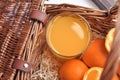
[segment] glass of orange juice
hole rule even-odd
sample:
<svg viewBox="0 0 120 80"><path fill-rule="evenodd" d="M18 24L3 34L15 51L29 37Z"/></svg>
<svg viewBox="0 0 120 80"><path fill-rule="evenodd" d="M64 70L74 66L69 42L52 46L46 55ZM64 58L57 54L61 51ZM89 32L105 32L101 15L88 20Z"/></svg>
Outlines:
<svg viewBox="0 0 120 80"><path fill-rule="evenodd" d="M90 27L88 23L83 17L76 14L75 14L68 12L64 12L66 13L62 13L57 15L49 21L48 26L47 24L46 36L46 40L48 45L55 55L56 55L63 58L74 58L80 55L81 55L82 52L86 49L89 44L91 36L91 32Z"/></svg>

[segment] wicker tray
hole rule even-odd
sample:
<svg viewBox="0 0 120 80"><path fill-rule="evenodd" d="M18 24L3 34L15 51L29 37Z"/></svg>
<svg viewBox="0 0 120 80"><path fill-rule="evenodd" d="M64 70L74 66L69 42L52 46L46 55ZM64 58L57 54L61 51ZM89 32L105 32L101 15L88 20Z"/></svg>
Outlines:
<svg viewBox="0 0 120 80"><path fill-rule="evenodd" d="M100 37L104 38L109 30L113 27L115 27L116 17L117 12L118 8L117 6L114 6L110 11L100 10L73 5L67 4L59 4L61 5L51 4L45 5L43 0L18 0L20 1L14 0L3 0L1 1L0 2L0 49L0 80L58 80L58 72L57 72L59 68L64 61L57 58L52 54L47 45L45 39L45 32L46 28L45 25L40 22L36 20L30 20L30 13L34 10L42 10L40 11L45 12L50 15L49 16L48 20L55 15L66 11L67 12L72 12L81 15L87 19L91 26L92 34L92 39L98 38ZM16 58L27 62L31 64L32 66L32 70L28 73L13 68L13 64ZM20 31L21 27L25 28L24 29Z"/></svg>

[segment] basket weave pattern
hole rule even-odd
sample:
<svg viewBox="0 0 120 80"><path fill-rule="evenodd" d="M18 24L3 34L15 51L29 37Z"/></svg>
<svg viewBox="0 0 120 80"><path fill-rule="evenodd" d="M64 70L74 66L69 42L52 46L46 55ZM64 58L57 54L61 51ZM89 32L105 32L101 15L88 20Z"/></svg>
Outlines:
<svg viewBox="0 0 120 80"><path fill-rule="evenodd" d="M30 20L30 14L32 10L40 10L49 14L49 18L48 20L58 14L66 11L67 12L72 12L81 15L87 19L91 26L93 37L92 39L100 37L105 37L109 29L115 26L115 20L117 12L117 7L114 7L108 14L108 11L89 8L67 4L63 4L59 5L53 4L44 5L44 1L40 0L18 0L20 1L14 0L3 0L1 1L0 2L0 80L48 80L58 80L58 75L57 71L63 61L60 60L53 56L46 43L45 38L45 33L46 27L41 22L33 20ZM31 72L27 73L15 69L14 70L12 66L15 58L21 59L25 61L29 62L32 64L32 68Z"/></svg>
<svg viewBox="0 0 120 80"><path fill-rule="evenodd" d="M4 0L0 1L0 12L1 16L0 21L0 45L0 79L3 80L15 80L19 79L24 80L28 78L27 73L22 73L24 72L17 71L11 67L15 58L19 58L23 60L25 60L29 62L31 60L31 52L33 52L32 46L33 48L34 46L34 45L37 39L36 39L34 35L39 36L37 35L40 35L35 33L40 32L40 28L42 28L38 26L42 26L37 23L34 23L30 21L29 16L31 11L37 9L39 9L39 5L41 4L41 1L37 0L32 1L30 0L19 0L21 1L13 0ZM31 41L29 40L32 40L30 45L28 49L28 47L27 43ZM34 59L40 56L36 56L32 58L33 59L32 61L34 62ZM21 76L22 75L24 76Z"/></svg>

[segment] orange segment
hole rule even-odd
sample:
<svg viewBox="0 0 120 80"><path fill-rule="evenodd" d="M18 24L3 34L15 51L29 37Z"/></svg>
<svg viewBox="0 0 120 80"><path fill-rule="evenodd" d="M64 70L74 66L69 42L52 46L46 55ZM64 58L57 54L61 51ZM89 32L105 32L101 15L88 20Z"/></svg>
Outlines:
<svg viewBox="0 0 120 80"><path fill-rule="evenodd" d="M96 80L96 79L99 74L99 72L94 70L95 71L90 72L87 78L87 80L90 80L88 79L92 80Z"/></svg>
<svg viewBox="0 0 120 80"><path fill-rule="evenodd" d="M114 28L110 29L110 30L107 35L106 38L105 42L105 46L108 52L110 52L113 40L114 36L115 28Z"/></svg>
<svg viewBox="0 0 120 80"><path fill-rule="evenodd" d="M83 80L100 80L100 77L102 73L103 69L104 68L98 67L91 67L84 75ZM118 76L116 75L115 75L112 80L119 80Z"/></svg>
<svg viewBox="0 0 120 80"><path fill-rule="evenodd" d="M97 67L93 67L89 69L85 74L83 78L83 80L99 80L100 78L100 76L103 70L103 68Z"/></svg>

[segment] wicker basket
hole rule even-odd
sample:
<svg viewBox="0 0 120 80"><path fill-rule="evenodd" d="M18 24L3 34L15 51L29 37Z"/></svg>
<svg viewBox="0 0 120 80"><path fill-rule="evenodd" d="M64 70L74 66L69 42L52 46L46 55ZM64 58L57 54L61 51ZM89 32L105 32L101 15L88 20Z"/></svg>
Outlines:
<svg viewBox="0 0 120 80"><path fill-rule="evenodd" d="M0 1L0 80L58 80L58 74L57 72L59 68L64 61L61 60L52 55L47 45L46 46L45 35L45 28L46 30L45 24L40 21L41 20L31 19L31 15L32 11L37 10L39 10L48 14L49 14L49 18L47 18L47 22L51 17L53 17L57 14L67 11L68 12L72 12L81 15L87 19L91 26L92 34L93 35L92 39L99 38L104 38L109 30L113 27L115 27L116 17L118 9L118 6L114 6L110 11L100 10L73 5L67 4L59 4L61 5L51 4L45 5L43 0L4 0ZM19 63L24 65L22 69L21 70L21 65L20 65L16 63ZM106 63L106 67L104 71L106 74L106 68L108 69ZM110 78L106 78L106 80L110 80ZM116 59L118 63L118 58L116 58ZM117 52L116 55L118 55ZM113 53L112 51L111 54ZM18 66L15 65L17 64Z"/></svg>

